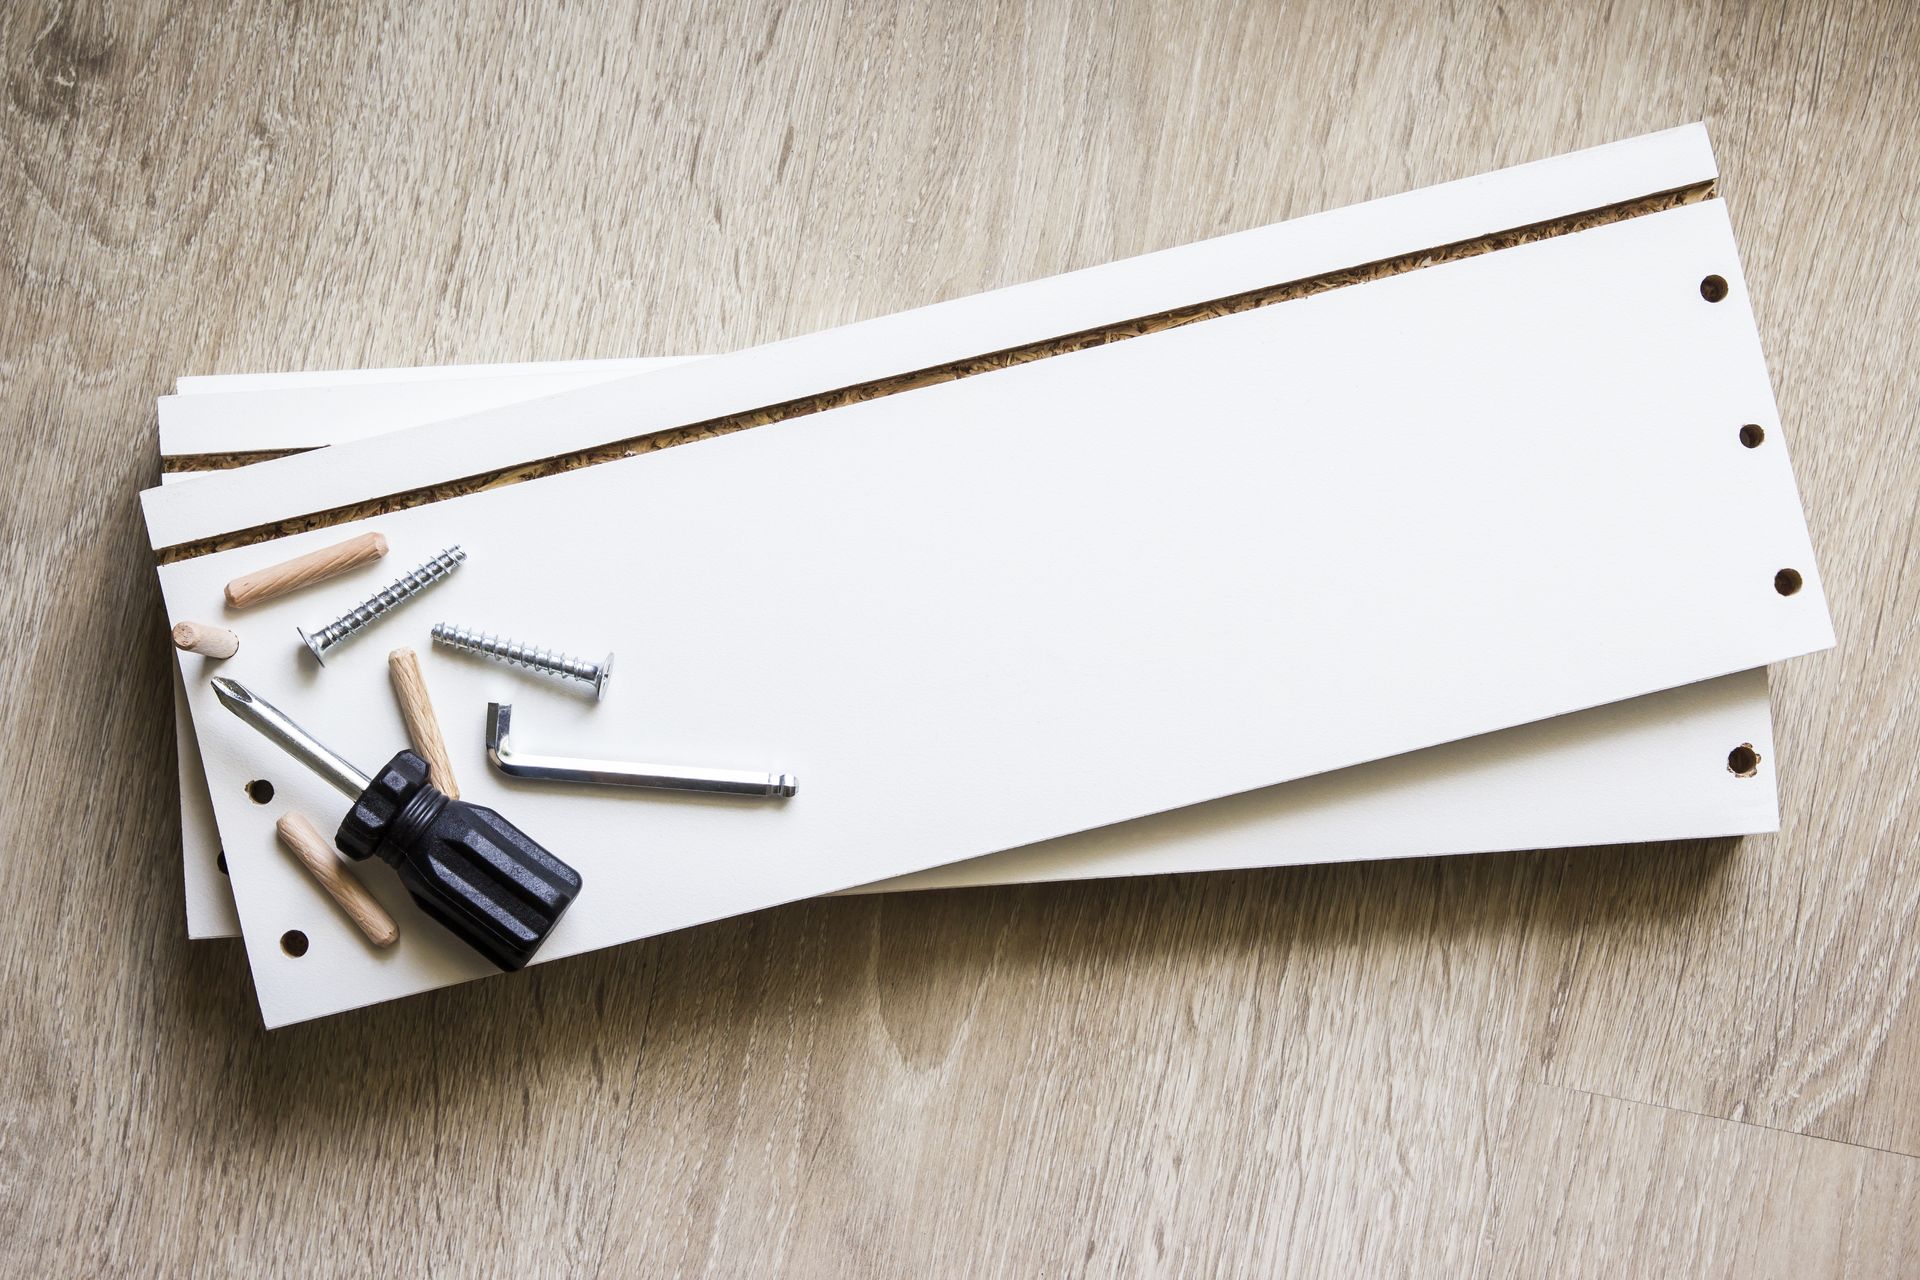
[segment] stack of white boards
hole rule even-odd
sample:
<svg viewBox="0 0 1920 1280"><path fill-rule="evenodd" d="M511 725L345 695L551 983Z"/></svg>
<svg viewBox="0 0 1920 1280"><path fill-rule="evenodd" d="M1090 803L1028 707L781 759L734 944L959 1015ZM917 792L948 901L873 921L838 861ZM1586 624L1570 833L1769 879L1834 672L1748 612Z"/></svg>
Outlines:
<svg viewBox="0 0 1920 1280"><path fill-rule="evenodd" d="M1739 835L1778 826L1766 665L1832 645L1832 631L1706 133L1691 126L720 357L183 379L159 409L166 483L142 496L169 617L234 627L244 644L225 662L180 654L180 756L189 934L244 937L265 1022L279 1026L484 976L492 970L418 910L385 866L365 864L360 877L402 925L397 947L373 949L274 839L275 817L292 809L334 824L343 802L220 706L210 679L239 678L365 769L408 744L385 672L389 648L419 648L466 798L502 811L582 873L586 887L539 962L817 895ZM535 751L786 769L803 783L790 801L754 803L515 780L488 770L481 726L488 701L515 702ZM622 661L602 703L512 669L428 651L428 627L445 619ZM368 529L386 535L392 557L236 615L221 588L242 574ZM469 553L464 569L315 664L296 637L452 543Z"/></svg>

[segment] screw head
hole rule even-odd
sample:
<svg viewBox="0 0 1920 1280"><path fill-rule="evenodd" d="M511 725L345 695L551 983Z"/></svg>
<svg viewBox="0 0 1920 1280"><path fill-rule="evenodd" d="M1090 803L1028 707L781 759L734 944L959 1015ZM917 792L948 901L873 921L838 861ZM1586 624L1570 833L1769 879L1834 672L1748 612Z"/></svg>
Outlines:
<svg viewBox="0 0 1920 1280"><path fill-rule="evenodd" d="M605 686L610 677L613 660L613 654L610 652L599 666L594 685L596 701L604 699Z"/></svg>
<svg viewBox="0 0 1920 1280"><path fill-rule="evenodd" d="M318 641L314 636L310 636L303 628L296 627L296 631L304 645L312 655L317 663L324 667L324 652Z"/></svg>

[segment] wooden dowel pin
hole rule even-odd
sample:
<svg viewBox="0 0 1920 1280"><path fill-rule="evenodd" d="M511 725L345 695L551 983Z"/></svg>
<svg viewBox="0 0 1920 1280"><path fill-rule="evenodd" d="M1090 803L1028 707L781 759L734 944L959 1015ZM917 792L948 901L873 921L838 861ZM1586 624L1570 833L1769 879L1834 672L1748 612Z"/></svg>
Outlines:
<svg viewBox="0 0 1920 1280"><path fill-rule="evenodd" d="M459 791L451 768L450 757L427 691L415 651L404 647L393 650L389 655L390 674L402 716L415 751L427 762L430 782L451 799L459 799Z"/></svg>
<svg viewBox="0 0 1920 1280"><path fill-rule="evenodd" d="M381 905L352 874L331 843L304 815L288 812L277 821L276 830L281 841L300 861L375 947L390 947L399 937L398 925Z"/></svg>
<svg viewBox="0 0 1920 1280"><path fill-rule="evenodd" d="M216 659L231 658L239 649L239 637L228 629L183 620L172 628L171 637L176 648Z"/></svg>
<svg viewBox="0 0 1920 1280"><path fill-rule="evenodd" d="M326 579L384 556L389 548L385 537L378 533L367 533L234 579L225 586L225 597L229 607L240 609L274 598L303 586Z"/></svg>

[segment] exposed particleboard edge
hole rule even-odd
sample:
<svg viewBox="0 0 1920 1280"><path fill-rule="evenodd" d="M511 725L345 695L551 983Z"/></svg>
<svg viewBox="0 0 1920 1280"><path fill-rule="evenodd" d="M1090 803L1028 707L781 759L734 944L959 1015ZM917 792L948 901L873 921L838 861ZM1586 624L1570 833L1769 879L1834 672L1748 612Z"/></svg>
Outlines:
<svg viewBox="0 0 1920 1280"><path fill-rule="evenodd" d="M161 548L155 553L158 564L171 563L628 458L946 382L1289 301L1652 214L1714 198L1717 182L1709 181L1237 294L1207 302L1023 345L655 433L610 442L595 447ZM264 454L182 455L169 460L168 470L216 470L268 459ZM274 452L284 457L304 450Z"/></svg>
<svg viewBox="0 0 1920 1280"><path fill-rule="evenodd" d="M270 461L311 451L307 448L276 449L168 455L161 454L161 471L166 474L185 474L238 469L258 463Z"/></svg>

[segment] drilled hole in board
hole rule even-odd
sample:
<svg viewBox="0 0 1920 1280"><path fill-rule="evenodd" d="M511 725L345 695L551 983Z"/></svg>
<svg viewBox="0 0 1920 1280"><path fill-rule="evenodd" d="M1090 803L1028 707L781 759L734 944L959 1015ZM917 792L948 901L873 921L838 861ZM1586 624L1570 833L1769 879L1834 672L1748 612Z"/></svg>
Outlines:
<svg viewBox="0 0 1920 1280"><path fill-rule="evenodd" d="M250 799L256 804L265 805L273 799L275 792L272 782L262 779L257 779L247 783L245 789Z"/></svg>
<svg viewBox="0 0 1920 1280"><path fill-rule="evenodd" d="M1709 303L1717 303L1728 297L1729 289L1726 279L1716 274L1712 274L1703 278L1699 286L1701 295Z"/></svg>
<svg viewBox="0 0 1920 1280"><path fill-rule="evenodd" d="M1765 431L1759 424L1746 424L1741 427L1738 434L1739 441L1745 447L1749 449L1757 448L1765 440Z"/></svg>
<svg viewBox="0 0 1920 1280"><path fill-rule="evenodd" d="M309 941L306 935L298 929L286 931L280 938L281 949L290 957L298 958L304 956L309 948Z"/></svg>
<svg viewBox="0 0 1920 1280"><path fill-rule="evenodd" d="M1777 572L1774 579L1774 585L1777 592L1783 596L1791 596L1798 592L1803 585L1803 577L1797 570L1790 568L1784 568Z"/></svg>
<svg viewBox="0 0 1920 1280"><path fill-rule="evenodd" d="M1741 778L1750 778L1757 775L1761 758L1750 743L1742 743L1730 752L1727 759L1728 771Z"/></svg>
<svg viewBox="0 0 1920 1280"><path fill-rule="evenodd" d="M221 874L225 875L229 874L226 859L223 850L218 853L217 860L217 866Z"/></svg>

